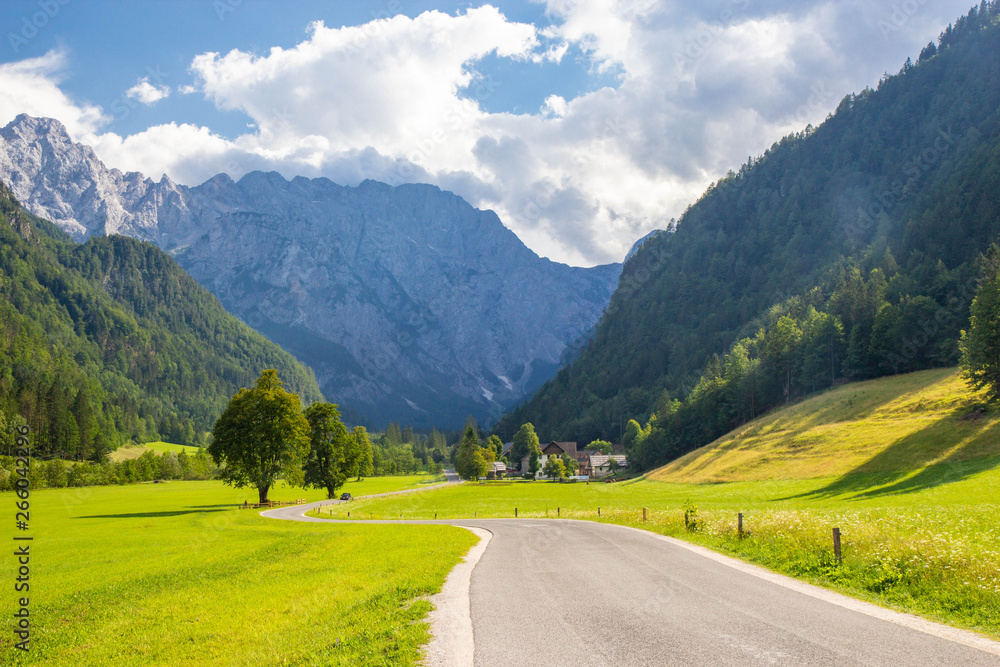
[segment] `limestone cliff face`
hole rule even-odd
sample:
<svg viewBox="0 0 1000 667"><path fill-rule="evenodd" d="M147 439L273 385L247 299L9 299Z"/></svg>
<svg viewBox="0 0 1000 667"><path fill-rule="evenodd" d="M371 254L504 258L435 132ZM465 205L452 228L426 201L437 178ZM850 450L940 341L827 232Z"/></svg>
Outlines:
<svg viewBox="0 0 1000 667"><path fill-rule="evenodd" d="M616 285L621 265L578 269L537 257L492 212L477 210L459 197L429 185L390 186L372 181L345 188L326 179L286 179L275 173L252 172L236 183L223 173L194 188L106 169L90 148L72 142L58 121L21 116L0 131L0 176L30 211L53 220L80 241L93 234L123 234L152 241L168 252L231 311L313 367L327 398L379 425L390 419L418 425L458 426L469 413L486 422L551 378L565 349L594 326Z"/></svg>

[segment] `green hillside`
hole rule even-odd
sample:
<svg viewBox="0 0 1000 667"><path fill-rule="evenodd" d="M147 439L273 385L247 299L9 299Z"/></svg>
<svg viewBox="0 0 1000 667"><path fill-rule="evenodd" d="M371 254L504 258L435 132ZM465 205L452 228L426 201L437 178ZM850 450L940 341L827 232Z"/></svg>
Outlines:
<svg viewBox="0 0 1000 667"><path fill-rule="evenodd" d="M844 385L747 423L729 434L646 475L648 480L678 483L705 483L824 478L867 474L876 476L866 481L874 486L892 481L904 488L907 479L917 478L932 465L947 473L941 464L956 464L1000 456L1000 414L984 414L969 407L973 399L957 371L945 368Z"/></svg>
<svg viewBox="0 0 1000 667"><path fill-rule="evenodd" d="M131 439L141 442L163 438L179 444L197 444L237 389L250 385L264 368L277 368L287 386L309 403L322 398L313 374L290 355L227 313L216 299L185 273L171 258L150 244L123 237L98 237L77 245L53 225L24 211L5 186L0 188L0 425L23 417L32 429L36 454L91 459Z"/></svg>
<svg viewBox="0 0 1000 667"><path fill-rule="evenodd" d="M965 326L980 270L977 260L1000 235L1000 2L991 2L963 17L898 72L856 95L848 95L822 125L785 138L714 185L681 218L674 233L652 237L626 265L619 285L589 347L531 400L506 416L495 429L512 434L522 422L532 422L543 439L637 439L625 429L631 418L643 424L655 413L651 439L635 452L634 462L648 470L709 442L771 408L848 379L854 381L956 364L958 331Z"/></svg>

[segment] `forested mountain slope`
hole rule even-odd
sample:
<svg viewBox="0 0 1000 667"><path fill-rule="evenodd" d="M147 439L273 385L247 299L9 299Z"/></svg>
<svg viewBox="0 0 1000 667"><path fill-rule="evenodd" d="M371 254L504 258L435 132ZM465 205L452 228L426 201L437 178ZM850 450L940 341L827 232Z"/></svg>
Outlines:
<svg viewBox="0 0 1000 667"><path fill-rule="evenodd" d="M118 236L91 238L85 245L76 244L55 226L24 211L5 185L0 187L0 421L28 420L37 452L76 458L94 457L128 439L165 438L192 445L203 437L232 395L241 387L250 386L263 368L277 368L288 386L309 403L322 398L312 372L278 347L229 314L167 255L148 243Z"/></svg>
<svg viewBox="0 0 1000 667"><path fill-rule="evenodd" d="M513 431L521 422L532 421L544 439L622 438L630 446L654 434L634 455L647 468L704 444L768 408L837 382L955 364L959 331L966 323L979 272L975 261L1000 234L1000 2L986 3L960 19L895 76L886 76L876 88L846 97L823 125L786 138L711 187L682 217L674 234L652 237L625 266L620 284L589 345L579 358L497 426L497 432ZM654 423L639 433L629 419L644 421L655 412Z"/></svg>

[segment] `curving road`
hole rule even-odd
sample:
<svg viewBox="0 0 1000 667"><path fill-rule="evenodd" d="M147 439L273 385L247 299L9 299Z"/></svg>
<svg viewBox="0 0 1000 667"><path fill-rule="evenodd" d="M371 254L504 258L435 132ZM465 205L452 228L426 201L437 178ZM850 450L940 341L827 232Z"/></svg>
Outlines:
<svg viewBox="0 0 1000 667"><path fill-rule="evenodd" d="M566 520L412 521L412 523L446 523L492 534L477 560L458 567L446 586L452 597L438 601L459 616L467 615L473 640L450 651L431 647L430 661L445 665L468 664L472 651L477 667L509 666L735 665L1000 665L1000 645L977 635L863 603L743 563L679 541L621 526ZM332 501L265 511L264 517L324 522L301 515L307 510ZM451 632L432 617L432 629L458 643L469 639L452 617ZM467 586L469 603L461 597Z"/></svg>

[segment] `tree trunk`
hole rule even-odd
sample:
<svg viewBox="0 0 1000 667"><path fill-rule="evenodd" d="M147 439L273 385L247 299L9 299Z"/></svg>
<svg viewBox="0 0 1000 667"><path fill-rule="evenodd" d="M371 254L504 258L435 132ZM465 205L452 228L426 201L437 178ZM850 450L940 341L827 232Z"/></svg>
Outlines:
<svg viewBox="0 0 1000 667"><path fill-rule="evenodd" d="M268 497L269 485L265 486L258 487L259 498L259 502L262 503L268 502Z"/></svg>
<svg viewBox="0 0 1000 667"><path fill-rule="evenodd" d="M328 494L328 499L334 499L336 495L336 488L332 486L328 486L326 487Z"/></svg>

